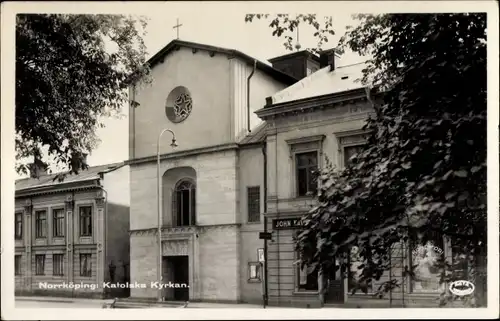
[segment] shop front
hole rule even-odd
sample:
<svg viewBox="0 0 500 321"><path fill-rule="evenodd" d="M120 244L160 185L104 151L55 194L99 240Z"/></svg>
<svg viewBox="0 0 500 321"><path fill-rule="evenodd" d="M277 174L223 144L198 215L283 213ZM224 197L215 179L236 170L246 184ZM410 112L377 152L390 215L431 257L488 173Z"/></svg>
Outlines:
<svg viewBox="0 0 500 321"><path fill-rule="evenodd" d="M307 267L303 267L298 263L299 257L298 253L295 249L296 238L300 232L301 224L300 215L289 213L279 213L279 219L277 215L268 215L268 230L272 232L272 240L268 241L268 251L267 255L268 263L268 286L269 304L279 306L288 306L310 308L317 308L321 307L325 304L341 304L345 302L345 288L346 282L339 268L336 272L334 268L330 273L322 273L318 271ZM337 265L340 263L335 259Z"/></svg>

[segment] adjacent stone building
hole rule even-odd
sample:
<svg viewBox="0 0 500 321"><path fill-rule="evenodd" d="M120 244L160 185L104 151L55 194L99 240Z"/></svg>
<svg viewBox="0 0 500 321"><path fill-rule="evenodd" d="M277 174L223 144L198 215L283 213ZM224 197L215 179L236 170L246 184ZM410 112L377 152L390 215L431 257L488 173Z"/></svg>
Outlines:
<svg viewBox="0 0 500 321"><path fill-rule="evenodd" d="M128 296L128 291L109 289L104 286L104 282L125 282L129 280L129 191L129 168L122 163L91 167L75 175L69 175L61 182L54 180L55 175L49 175L39 172L39 178L26 178L15 181L15 295L38 295L80 297L103 297L108 294L115 296Z"/></svg>
<svg viewBox="0 0 500 321"><path fill-rule="evenodd" d="M364 64L357 64L346 66L339 66L338 57L333 55L326 66L295 84L269 97L265 106L256 113L266 123L265 138L267 153L267 208L266 213L268 225L267 230L273 232L273 241L269 243L267 258L268 289L269 303L274 305L319 307L324 303L343 303L345 299L345 281L340 271L335 275L331 275L329 296L325 298L321 295L322 276L315 273L307 273L307 269L301 271L296 263L298 256L294 249L294 239L299 227L297 223L301 216L308 212L315 203L311 195L317 187L310 172L315 169L323 167L327 159L338 168L342 168L365 141L363 127L366 119L373 109L369 92L356 80L360 78Z"/></svg>
<svg viewBox="0 0 500 321"><path fill-rule="evenodd" d="M366 142L366 133L363 128L368 118L382 102L380 96L360 82L365 64L341 65L337 55L324 55L319 59L321 69L268 98L265 107L255 112L265 123L261 140L265 141L267 157L262 165L266 167L266 205L267 230L272 231L273 239L268 243L267 262L268 295L270 304L282 306L303 306L316 307L328 305L341 305L369 307L439 307L438 299L445 285L440 283L440 270L433 267L439 256L444 256L448 263L452 263L453 242L437 234L432 241L426 244L413 244L403 241L393 246L391 253L391 268L369 287L366 294L359 291L352 295L352 283L346 271L341 269L326 276L297 265L298 255L294 249L296 233L300 230L300 218L317 204L311 196L317 187L310 174L313 169L324 167L327 159L338 169L342 169ZM348 256L349 268L353 279L359 274L358 266L362 265L357 254L357 248L353 248ZM375 294L382 283L391 280L397 280L400 286L382 298ZM405 266L415 266L416 278L410 279L404 272ZM342 258L332 258L339 267ZM467 266L459 268L467 274Z"/></svg>

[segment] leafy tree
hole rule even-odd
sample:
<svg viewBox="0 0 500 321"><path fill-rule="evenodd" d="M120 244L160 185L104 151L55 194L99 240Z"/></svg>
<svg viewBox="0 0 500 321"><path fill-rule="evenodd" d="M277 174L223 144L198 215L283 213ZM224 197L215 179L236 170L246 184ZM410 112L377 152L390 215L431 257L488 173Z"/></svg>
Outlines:
<svg viewBox="0 0 500 321"><path fill-rule="evenodd" d="M487 227L486 217L486 13L455 13L451 14L403 14L357 15L360 25L350 29L340 41L340 46L370 57L364 71L364 82L370 81L374 99L375 115L368 119L364 128L369 132L365 148L351 159L351 164L340 172L330 165L319 172L320 189L318 193L319 205L304 217L305 229L299 236L297 247L301 251L302 264L311 264L324 271L330 268L333 257L342 257L354 247L358 247L363 264L359 267L361 275L354 290L366 290L366 286L381 277L389 269L392 249L403 241L425 243L438 233L452 240L456 259L465 257L470 269L468 279L476 285L475 296L468 302L473 305L486 305L485 288ZM441 283L459 278L455 259L452 264L443 258L436 263L441 271ZM381 283L377 295L381 296L402 284L396 280ZM443 290L440 303L444 304L458 298ZM414 278L413 266L404 266L403 275ZM287 30L289 25L272 26L273 30Z"/></svg>
<svg viewBox="0 0 500 321"><path fill-rule="evenodd" d="M323 22L319 22L315 14L299 14L292 18L287 14L277 14L270 19L270 22L269 27L273 29L272 35L279 38L281 37L286 40L283 44L286 49L291 51L294 49L293 42L294 38L293 33L298 27L300 23L306 23L314 28L314 32L313 36L317 39L317 47L308 49L313 52L318 52L321 48L323 44L329 42L329 36L335 35L335 32L332 27L333 19L331 16L325 16ZM245 22L253 22L255 18L260 19L269 19L271 15L267 14L247 14L245 17Z"/></svg>
<svg viewBox="0 0 500 321"><path fill-rule="evenodd" d="M16 112L16 161L32 156L36 165L48 169L48 162L43 159L43 150L47 149L49 158L53 159L55 164L62 165L69 168L69 172L75 173L88 167L85 161L85 155L95 147L98 141L94 130L102 125L100 118L119 114L120 109L127 100L126 90L133 79L141 79L147 82L148 69L144 66L146 51L142 37L147 23L144 18L119 15L22 14L18 14L16 24L16 92L15 96ZM18 162L16 169L18 173L28 173L29 167Z"/></svg>

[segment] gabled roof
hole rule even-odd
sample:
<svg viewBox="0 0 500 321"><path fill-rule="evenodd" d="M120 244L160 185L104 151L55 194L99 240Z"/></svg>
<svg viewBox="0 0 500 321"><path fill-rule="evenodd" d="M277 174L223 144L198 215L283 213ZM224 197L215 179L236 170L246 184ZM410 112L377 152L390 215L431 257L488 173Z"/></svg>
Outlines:
<svg viewBox="0 0 500 321"><path fill-rule="evenodd" d="M336 67L333 71L330 71L330 66L325 67L279 92L270 97L272 101L270 105L278 104L303 99L348 91L365 87L360 81L363 75L362 70L367 66L364 62L355 64Z"/></svg>
<svg viewBox="0 0 500 321"><path fill-rule="evenodd" d="M16 180L15 185L15 192L33 190L40 188L59 187L67 184L84 182L89 181L95 180L100 178L100 173L106 173L124 166L123 162L119 163L115 163L109 164L90 167L87 170L81 171L77 174L68 174L62 182L53 179L60 173L51 174L47 175L42 175L38 178L28 178L20 179Z"/></svg>
<svg viewBox="0 0 500 321"><path fill-rule="evenodd" d="M167 55L178 48L183 47L199 50L203 50L215 53L220 53L232 57L237 57L253 65L255 60L257 63L255 67L275 79L287 85L295 84L298 80L295 78L278 70L267 64L237 50L219 47L176 39L168 44L148 60L147 63L152 68L157 64L163 61Z"/></svg>

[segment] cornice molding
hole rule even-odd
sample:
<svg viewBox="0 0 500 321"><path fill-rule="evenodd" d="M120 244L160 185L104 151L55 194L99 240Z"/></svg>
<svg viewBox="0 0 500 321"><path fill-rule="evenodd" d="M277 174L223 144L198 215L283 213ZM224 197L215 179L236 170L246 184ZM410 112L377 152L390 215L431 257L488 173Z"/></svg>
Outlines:
<svg viewBox="0 0 500 321"><path fill-rule="evenodd" d="M227 151L233 150L237 150L240 146L236 143L228 143L226 144L216 145L212 146L192 149L188 150L169 153L160 155L160 160L173 160L203 154ZM125 165L131 165L155 162L157 161L157 155L153 156L150 156L132 159L125 161Z"/></svg>
<svg viewBox="0 0 500 321"><path fill-rule="evenodd" d="M100 187L96 185L97 180L93 180L91 185L87 184L83 186L76 186L60 187L50 186L34 190L33 189L29 189L18 191L16 191L15 196L16 199L26 197L46 195L71 192L81 191L94 189Z"/></svg>
<svg viewBox="0 0 500 321"><path fill-rule="evenodd" d="M289 145L293 145L306 143L321 142L326 138L326 135L322 134L323 135L318 135L303 137L295 138L286 140L287 144Z"/></svg>
<svg viewBox="0 0 500 321"><path fill-rule="evenodd" d="M370 132L369 130L361 129L356 129L354 130L349 130L334 132L333 133L337 138L341 138L355 136L369 134Z"/></svg>
<svg viewBox="0 0 500 321"><path fill-rule="evenodd" d="M303 99L280 103L273 105L269 105L255 112L257 116L264 120L269 118L282 117L295 113L302 112L310 112L317 109L333 108L340 105L352 104L358 101L368 101L368 97L364 88L361 88L348 91Z"/></svg>
<svg viewBox="0 0 500 321"><path fill-rule="evenodd" d="M239 227L242 225L239 223L231 223L229 224L207 225L197 226L175 227L161 227L162 235L166 238L163 240L168 240L169 236L167 235L176 236L190 235L194 233L201 233L207 230L219 230L231 228L235 227ZM148 236L157 235L159 229L153 226L152 228L140 229L129 230L129 236Z"/></svg>

